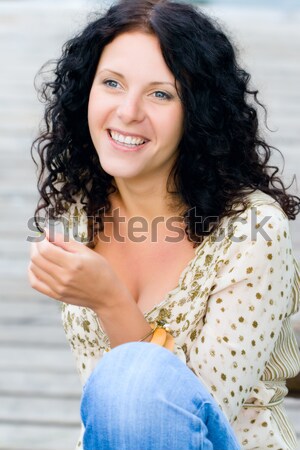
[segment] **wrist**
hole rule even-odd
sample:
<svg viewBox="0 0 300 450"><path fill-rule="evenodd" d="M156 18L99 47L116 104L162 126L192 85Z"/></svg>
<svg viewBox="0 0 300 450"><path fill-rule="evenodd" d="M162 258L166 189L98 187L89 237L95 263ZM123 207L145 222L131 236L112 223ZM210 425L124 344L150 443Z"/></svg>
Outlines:
<svg viewBox="0 0 300 450"><path fill-rule="evenodd" d="M134 299L126 288L121 287L119 288L114 288L114 290L110 290L106 295L106 301L101 303L94 308L94 312L104 320L106 317L108 321L117 315L123 310L126 310L131 307L138 307Z"/></svg>
<svg viewBox="0 0 300 450"><path fill-rule="evenodd" d="M110 341L110 349L127 342L138 342L150 332L152 331L150 326L134 299L124 291L120 291L120 292L116 299L114 296L106 305L103 305L94 310L103 329ZM145 342L150 342L152 335L145 339Z"/></svg>

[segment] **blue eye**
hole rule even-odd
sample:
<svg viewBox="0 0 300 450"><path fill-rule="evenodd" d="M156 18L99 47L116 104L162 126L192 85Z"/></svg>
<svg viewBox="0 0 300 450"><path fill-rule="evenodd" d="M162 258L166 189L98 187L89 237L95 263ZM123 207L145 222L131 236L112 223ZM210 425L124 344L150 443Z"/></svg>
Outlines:
<svg viewBox="0 0 300 450"><path fill-rule="evenodd" d="M154 93L155 97L162 100L168 100L172 98L172 96L171 95L166 93L166 92L161 91L157 91L155 92Z"/></svg>
<svg viewBox="0 0 300 450"><path fill-rule="evenodd" d="M118 87L119 85L119 83L114 80L108 79L110 80L106 80L102 83L105 85L111 88L115 88L114 89Z"/></svg>
<svg viewBox="0 0 300 450"><path fill-rule="evenodd" d="M174 97L170 94L163 91L156 91L151 95L154 95L154 97L160 100L169 100L173 98ZM103 84L108 87L112 89L117 89L120 87L120 83L112 79L108 79L103 81Z"/></svg>

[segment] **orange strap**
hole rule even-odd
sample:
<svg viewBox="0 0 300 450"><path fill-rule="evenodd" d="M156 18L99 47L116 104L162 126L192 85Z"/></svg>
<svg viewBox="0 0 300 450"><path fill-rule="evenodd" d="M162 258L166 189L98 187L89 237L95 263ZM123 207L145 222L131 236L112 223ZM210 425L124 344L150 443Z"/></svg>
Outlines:
<svg viewBox="0 0 300 450"><path fill-rule="evenodd" d="M173 352L174 348L174 339L172 335L165 329L161 327L156 327L153 333L153 334L152 338L150 342L161 346L164 347L172 352ZM154 327L152 324L150 325Z"/></svg>

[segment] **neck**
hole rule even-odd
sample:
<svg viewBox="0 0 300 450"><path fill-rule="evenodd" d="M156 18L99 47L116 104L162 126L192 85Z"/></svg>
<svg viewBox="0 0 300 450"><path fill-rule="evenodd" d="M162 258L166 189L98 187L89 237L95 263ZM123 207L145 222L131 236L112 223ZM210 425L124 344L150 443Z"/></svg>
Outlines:
<svg viewBox="0 0 300 450"><path fill-rule="evenodd" d="M111 196L112 209L117 209L118 207L120 211L126 218L141 217L149 222L158 217L170 217L173 215L179 215L182 210L183 205L180 201L178 195L168 193L166 189L166 180L158 180L158 182L144 183L135 184L128 180L115 178L115 184L117 188L117 192Z"/></svg>

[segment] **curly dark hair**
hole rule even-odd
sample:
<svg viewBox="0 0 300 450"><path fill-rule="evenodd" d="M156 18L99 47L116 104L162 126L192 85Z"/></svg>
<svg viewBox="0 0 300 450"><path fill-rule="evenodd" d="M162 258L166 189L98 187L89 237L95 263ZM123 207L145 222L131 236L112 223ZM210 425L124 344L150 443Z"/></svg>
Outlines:
<svg viewBox="0 0 300 450"><path fill-rule="evenodd" d="M183 212L188 238L197 245L216 228L215 219L234 214L233 206L237 201L246 209L245 190L251 192L258 189L273 197L281 206L288 218L294 220L299 211L300 201L299 197L287 194L287 189L278 176L278 167L268 165L273 148L260 136L257 107L264 107L257 99L258 91L249 89L250 75L239 66L233 45L218 25L197 8L187 4L165 0L121 0L87 25L83 31L64 45L61 58L55 62L54 80L43 83L41 93L46 105L44 119L45 129L32 145L32 157L36 150L41 161L38 184L40 199L35 212L35 220L38 225L38 212L53 210L56 217L64 214L70 204L79 198L88 216L93 217L91 242L95 236L96 230L103 229L102 213L109 211L111 206L108 196L116 190L112 176L103 171L90 136L87 116L89 93L103 48L121 33L134 30L155 34L159 40L164 59L180 87L180 96L184 110L184 130L177 159L170 173L167 184L167 191L178 196L183 204L188 206ZM169 190L171 179L176 192ZM202 216L202 224L197 220Z"/></svg>

